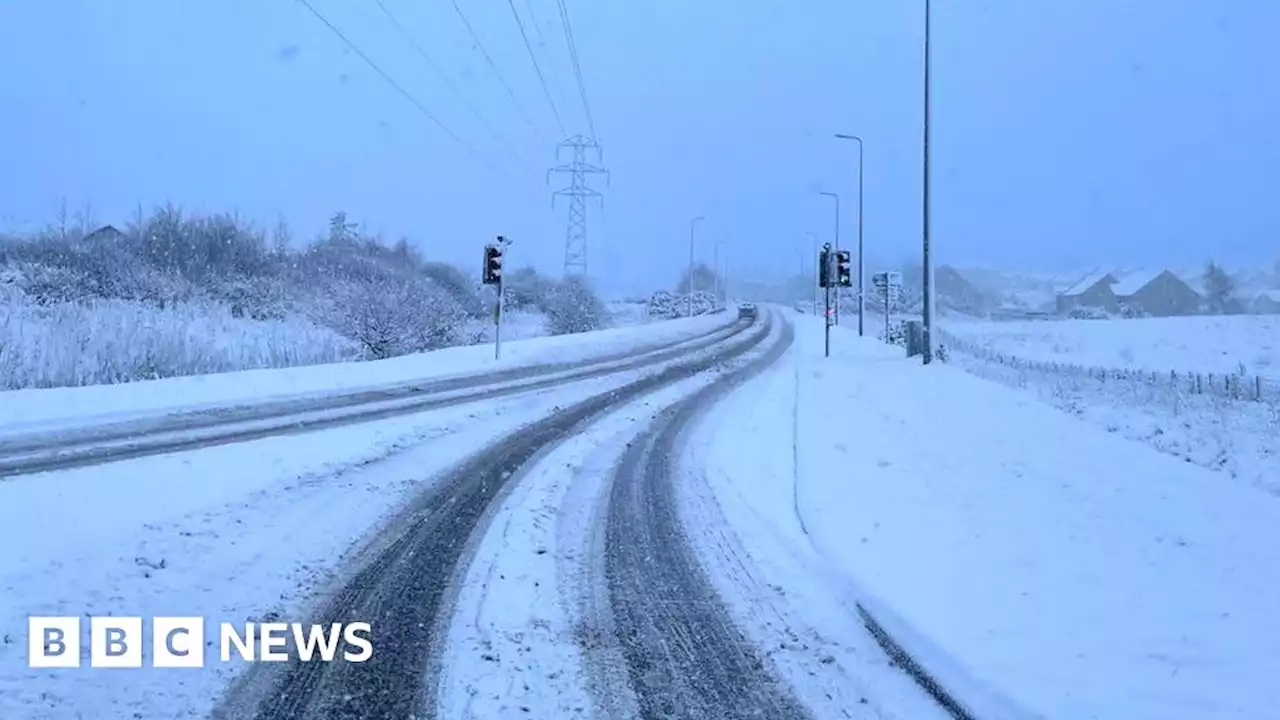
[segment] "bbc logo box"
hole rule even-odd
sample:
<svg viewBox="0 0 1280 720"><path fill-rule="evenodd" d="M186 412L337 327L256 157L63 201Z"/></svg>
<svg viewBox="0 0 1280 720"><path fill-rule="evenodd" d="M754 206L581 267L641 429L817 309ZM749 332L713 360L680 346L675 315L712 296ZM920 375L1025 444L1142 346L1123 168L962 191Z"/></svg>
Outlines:
<svg viewBox="0 0 1280 720"><path fill-rule="evenodd" d="M144 626L142 617L96 616L89 618L89 665L96 668L139 668L143 666ZM28 648L29 666L35 668L79 668L83 659L81 621L79 617L31 616L28 625ZM152 638L150 658L152 667L182 668L204 666L204 619L200 617L154 617L151 622Z"/></svg>
<svg viewBox="0 0 1280 720"><path fill-rule="evenodd" d="M234 656L249 662L284 662L294 659L303 661L366 663L373 655L372 626L366 622L315 624L273 622L222 623L217 624L217 656L221 662L231 662ZM143 617L94 616L89 618L89 666L96 668L142 668L147 642ZM205 619L200 617L152 617L150 621L150 667L169 668L199 668L205 665ZM82 665L82 623L79 617L29 617L28 639L29 666L35 668L74 668Z"/></svg>

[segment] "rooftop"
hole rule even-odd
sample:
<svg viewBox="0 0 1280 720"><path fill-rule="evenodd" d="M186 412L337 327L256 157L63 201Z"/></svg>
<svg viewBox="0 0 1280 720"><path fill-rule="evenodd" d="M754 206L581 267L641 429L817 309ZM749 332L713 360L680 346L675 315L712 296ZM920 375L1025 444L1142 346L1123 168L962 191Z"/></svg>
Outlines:
<svg viewBox="0 0 1280 720"><path fill-rule="evenodd" d="M1095 270L1066 289L1062 294L1068 296L1078 295L1088 290L1107 277L1109 273L1104 270Z"/></svg>
<svg viewBox="0 0 1280 720"><path fill-rule="evenodd" d="M1165 271L1163 268L1135 270L1124 275L1112 286L1113 293L1120 297L1130 296L1141 290Z"/></svg>

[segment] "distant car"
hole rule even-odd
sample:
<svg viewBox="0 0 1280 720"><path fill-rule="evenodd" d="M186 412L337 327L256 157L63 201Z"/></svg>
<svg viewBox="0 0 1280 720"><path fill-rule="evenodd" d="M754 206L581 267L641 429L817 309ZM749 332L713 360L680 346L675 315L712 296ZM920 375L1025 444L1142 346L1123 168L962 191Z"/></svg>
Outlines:
<svg viewBox="0 0 1280 720"><path fill-rule="evenodd" d="M751 303L744 303L739 305L738 314L739 319L756 319L758 313L755 305Z"/></svg>

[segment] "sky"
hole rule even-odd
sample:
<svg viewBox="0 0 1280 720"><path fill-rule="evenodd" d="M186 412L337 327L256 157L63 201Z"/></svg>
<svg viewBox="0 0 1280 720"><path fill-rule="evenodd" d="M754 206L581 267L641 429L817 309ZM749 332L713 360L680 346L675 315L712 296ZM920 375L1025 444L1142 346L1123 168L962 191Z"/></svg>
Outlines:
<svg viewBox="0 0 1280 720"><path fill-rule="evenodd" d="M568 178L546 176L562 139L595 133L611 176L591 178L604 203L587 207L590 273L609 287L642 290L671 285L689 261L690 217L705 216L694 236L697 260L724 259L731 276L762 278L796 272L811 260L813 238L834 239L835 206L821 191L840 194L840 243L851 248L858 241L858 144L833 138L839 132L863 137L862 229L869 270L919 255L922 212L924 1L890 0L566 0L592 122L578 91L556 0L417 0L307 0L351 42L350 47L299 0L14 0L0 4L0 225L15 230L49 222L63 201L103 222L127 223L137 210L171 202L196 212L233 211L269 227L283 217L301 239L321 233L335 210L390 239L409 236L428 256L479 268L480 247L498 233L514 239L510 262L561 271L568 206L550 196ZM1273 211L1280 102L1272 29L1280 24L1280 4L1270 0L987 0L932 0L932 238L936 262L1063 271L1106 264L1186 266L1206 261L1268 266L1280 259L1280 220ZM545 93L512 13L515 7L548 87Z"/></svg>

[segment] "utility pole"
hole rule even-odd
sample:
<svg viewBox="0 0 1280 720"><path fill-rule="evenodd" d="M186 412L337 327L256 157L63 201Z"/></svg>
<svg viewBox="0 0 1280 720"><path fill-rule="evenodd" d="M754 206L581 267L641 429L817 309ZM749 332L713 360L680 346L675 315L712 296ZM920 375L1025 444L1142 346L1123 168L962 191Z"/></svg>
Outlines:
<svg viewBox="0 0 1280 720"><path fill-rule="evenodd" d="M713 247L713 269L714 294L717 308L719 305L721 289L720 266L720 248L725 242L721 239L716 241Z"/></svg>
<svg viewBox="0 0 1280 720"><path fill-rule="evenodd" d="M932 332L933 326L933 277L930 241L931 219L930 191L931 187L930 162L931 66L930 38L931 10L931 0L925 0L924 5L925 16L924 23L924 78L923 135L922 244L923 284L923 364L930 364L933 356Z"/></svg>
<svg viewBox="0 0 1280 720"><path fill-rule="evenodd" d="M593 151L597 163L602 163L603 149L595 139L580 135L576 135L556 145L556 161L560 164L547 171L547 183L554 173L566 173L570 175L569 186L552 192L552 208L556 206L556 197L569 197L569 210L565 241L564 275L586 275L588 271L588 248L586 222L586 198L596 198L603 208L603 194L587 186L587 176L594 174L603 174L609 184L609 171L595 164L587 163L587 151ZM564 159L567 154L568 162Z"/></svg>
<svg viewBox="0 0 1280 720"><path fill-rule="evenodd" d="M695 252L695 229L698 222L705 220L705 216L698 216L690 219L689 261L687 283L687 317L693 317L693 312L694 274Z"/></svg>
<svg viewBox="0 0 1280 720"><path fill-rule="evenodd" d="M858 216L857 239L858 244L857 267L858 279L857 288L859 307L859 319L858 328L860 337L864 335L865 300L864 293L865 284L864 265L863 218L864 213L863 192L864 185L863 162L864 154L862 138L854 135L836 134L835 138L856 141L858 145L858 191L857 212Z"/></svg>
<svg viewBox="0 0 1280 720"><path fill-rule="evenodd" d="M819 259L819 284L824 290L825 295L824 310L824 357L829 357L830 351L830 331L832 324L832 315L831 288L832 284L834 259L832 254L831 243L824 243Z"/></svg>
<svg viewBox="0 0 1280 720"><path fill-rule="evenodd" d="M821 192L818 194L834 198L835 202L834 233L834 243L833 247L837 252L840 248L839 231L840 205L840 198L838 194L833 192ZM839 297L839 292L837 291L835 299L834 310L834 320L835 324L839 325L839 310L840 306Z"/></svg>
<svg viewBox="0 0 1280 720"><path fill-rule="evenodd" d="M817 264L819 261L819 240L814 232L808 230L806 233L812 240L812 252L811 257L815 265L815 274L817 274ZM810 312L815 312L818 305L818 286L815 285L813 291L813 299L812 297Z"/></svg>

